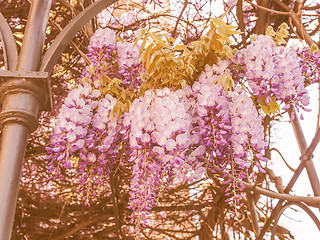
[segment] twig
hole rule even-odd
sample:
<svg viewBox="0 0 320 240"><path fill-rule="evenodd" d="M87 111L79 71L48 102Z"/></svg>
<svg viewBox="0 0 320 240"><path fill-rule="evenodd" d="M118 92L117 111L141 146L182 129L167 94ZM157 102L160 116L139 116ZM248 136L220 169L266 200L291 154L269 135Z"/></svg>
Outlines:
<svg viewBox="0 0 320 240"><path fill-rule="evenodd" d="M319 87L318 85L318 112L317 116L316 129L320 128L319 127L320 119L320 83L318 83Z"/></svg>
<svg viewBox="0 0 320 240"><path fill-rule="evenodd" d="M309 11L320 9L320 4L313 6L305 6L301 9Z"/></svg>
<svg viewBox="0 0 320 240"><path fill-rule="evenodd" d="M51 239L53 240L57 240L64 239L68 237L85 227L89 226L93 224L101 221L112 216L112 213L107 213L109 212L105 213L105 214L90 218L80 223L76 223L73 227L67 230L62 234ZM111 228L115 227L113 226L115 225L111 226L109 227Z"/></svg>
<svg viewBox="0 0 320 240"><path fill-rule="evenodd" d="M116 191L116 180L114 174L112 174L114 173L110 174L110 182L112 195L113 209L115 218L116 232L117 230L118 239L120 239L120 235L122 237L121 225L119 213L118 202L118 197Z"/></svg>
<svg viewBox="0 0 320 240"><path fill-rule="evenodd" d="M176 22L174 29L172 33L172 36L174 39L177 31L178 25L182 17L183 13L185 10L188 4L188 0L185 0L184 5Z"/></svg>
<svg viewBox="0 0 320 240"><path fill-rule="evenodd" d="M270 168L266 168L266 172L269 176L270 180L274 182L275 184L275 186L279 193L284 193L285 191L285 187L283 186L282 179L281 177L275 175L275 173Z"/></svg>
<svg viewBox="0 0 320 240"><path fill-rule="evenodd" d="M304 27L302 22L301 19L296 12L284 3L279 0L273 0L274 2L288 12L293 24L297 29L298 34L305 40L310 47L315 44L316 44L312 39L310 35L309 35ZM291 26L292 30L294 29Z"/></svg>
<svg viewBox="0 0 320 240"><path fill-rule="evenodd" d="M287 12L279 11L267 8L253 3L248 0L246 0L250 5L251 3L251 5L263 10L273 13L281 15L285 15L288 16L289 14L289 12Z"/></svg>
<svg viewBox="0 0 320 240"><path fill-rule="evenodd" d="M250 191L245 189L247 196L248 205L251 216L252 222L252 227L256 236L258 236L260 233L259 223L258 220L257 213L253 197L251 192Z"/></svg>
<svg viewBox="0 0 320 240"><path fill-rule="evenodd" d="M235 179L237 182L244 185L246 189L272 198L276 198L280 200L284 200L292 202L303 202L309 206L318 207L320 203L320 197L310 197L292 195L284 193L279 193L256 186L254 184L248 183L238 179ZM215 166L215 170L219 175L223 176L225 173L217 166ZM226 176L225 179L230 179L230 176Z"/></svg>
<svg viewBox="0 0 320 240"><path fill-rule="evenodd" d="M85 61L88 65L91 65L91 61L90 60L85 53L82 53L84 52L80 50L72 40L70 43L81 56ZM61 26L55 22L50 19L51 24L57 29L61 32L62 30Z"/></svg>
<svg viewBox="0 0 320 240"><path fill-rule="evenodd" d="M287 162L279 150L275 148L271 148L273 149L270 149L270 151L275 151L279 154L283 161L289 169L293 172L296 170L292 168Z"/></svg>

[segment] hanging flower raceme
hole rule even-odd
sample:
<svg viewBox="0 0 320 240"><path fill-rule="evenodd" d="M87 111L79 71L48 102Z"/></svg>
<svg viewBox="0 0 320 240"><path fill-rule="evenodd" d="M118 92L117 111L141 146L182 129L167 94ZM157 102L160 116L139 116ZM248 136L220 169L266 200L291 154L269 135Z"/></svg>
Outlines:
<svg viewBox="0 0 320 240"><path fill-rule="evenodd" d="M247 169L251 167L257 166L260 171L264 171L261 167L260 161L267 160L262 156L262 152L266 147L266 143L264 137L263 127L261 123L261 119L258 115L257 111L252 101L241 88L237 88L233 91L226 92L223 87L213 83L224 80L220 78L227 78L229 73L227 61L221 61L219 65L206 66L205 70L200 76L198 82L195 82L192 88L197 99L196 104L195 126L194 129L200 137L199 145L205 148L207 160L207 167L214 172L215 167L219 167L222 171L223 169L235 185L237 179L242 179L247 177Z"/></svg>
<svg viewBox="0 0 320 240"><path fill-rule="evenodd" d="M106 28L105 29L99 28L91 38L90 41L88 57L91 63L83 72L82 76L91 81L96 88L100 88L109 83L106 79L117 79L120 81L120 85L123 89L130 90L137 92L142 82L141 78L142 64L138 59L139 53L139 48L138 46L128 42L116 41L116 36L113 30ZM108 78L105 77L107 74Z"/></svg>
<svg viewBox="0 0 320 240"><path fill-rule="evenodd" d="M274 41L269 36L259 35L251 44L244 49L237 52L234 58L237 69L235 74L240 79L246 80L254 96L261 100L259 105L269 106L277 100L285 104L283 108L286 111L292 103L297 109L301 108L304 109L309 103L309 99L307 91L304 86L304 79L297 54L296 52L286 47L276 45Z"/></svg>
<svg viewBox="0 0 320 240"><path fill-rule="evenodd" d="M142 67L142 63L138 60L139 54L139 48L131 43L127 42L117 42L116 46L117 54L117 59L118 65L119 67L118 72L120 75L122 81L122 85L125 89L132 90L136 92L138 91L140 86L142 82L141 77L141 73L143 72Z"/></svg>
<svg viewBox="0 0 320 240"><path fill-rule="evenodd" d="M48 168L54 178L57 176L62 177L61 173L62 169L69 169L73 167L77 169L80 176L80 184L85 186L82 190L83 196L87 196L92 189L92 185L105 183L110 172L118 156L118 148L115 140L119 131L119 127L117 123L117 118L110 115L110 113L116 103L115 99L109 95L102 96L100 91L96 89L92 89L89 84L85 84L79 86L71 91L65 100L60 110L56 124L52 134L50 146L47 147L48 157L51 161Z"/></svg>
<svg viewBox="0 0 320 240"><path fill-rule="evenodd" d="M192 116L191 102L188 98L188 92L192 93L189 86L181 90L171 92L168 88L155 90L150 90L146 91L144 96L137 99L132 103L129 113L125 114L123 122L127 130L127 134L129 138L130 147L132 151L131 156L133 174L132 176L129 206L133 211L131 217L131 221L139 226L146 224L146 216L149 210L153 207L161 189L166 189L168 184L175 180L181 182L189 180L194 180L192 175L189 174L191 169L197 170L200 166L196 164L195 159L188 158L186 154L191 145L193 145L198 137L191 134ZM196 155L201 156L204 152L198 151Z"/></svg>
<svg viewBox="0 0 320 240"><path fill-rule="evenodd" d="M117 121L117 116L113 116L111 112L117 103L117 100L105 92L104 86L109 85L103 81L103 76L109 74L108 80L119 75L105 71L108 69L118 69L118 55L130 60L131 65L135 64L133 58L126 53L121 55L115 52L116 44L114 31L107 29L98 29L95 34L90 40L89 52L88 56L92 64L83 73L82 83L75 89L70 92L60 110L56 124L52 134L51 143L47 150L49 154L48 157L51 161L48 167L53 174L53 178L58 175L62 177L61 170L76 168L79 175L79 183L83 186L80 190L83 197L89 197L94 194L99 194L94 190L96 186L101 185L107 182L109 174L115 163L119 158L119 143L117 139L120 126ZM126 72L126 68L123 68L123 73L126 77L133 76L130 72ZM85 199L89 204L89 198Z"/></svg>

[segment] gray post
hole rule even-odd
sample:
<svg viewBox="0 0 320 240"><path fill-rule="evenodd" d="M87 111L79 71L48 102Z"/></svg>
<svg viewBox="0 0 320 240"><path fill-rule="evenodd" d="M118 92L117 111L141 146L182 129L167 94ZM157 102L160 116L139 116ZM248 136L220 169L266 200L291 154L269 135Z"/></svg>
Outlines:
<svg viewBox="0 0 320 240"><path fill-rule="evenodd" d="M40 107L40 96L41 92L37 80L20 77L6 80L1 79L1 95L2 109L0 115L0 124L2 128L2 139L0 147L0 240L9 240L11 237L19 186L19 182L23 163L27 138L30 132L35 130L37 126L37 120ZM17 71L38 71L40 66L44 40L45 40L46 30L51 4L51 0L33 0L31 6L23 42L18 61Z"/></svg>

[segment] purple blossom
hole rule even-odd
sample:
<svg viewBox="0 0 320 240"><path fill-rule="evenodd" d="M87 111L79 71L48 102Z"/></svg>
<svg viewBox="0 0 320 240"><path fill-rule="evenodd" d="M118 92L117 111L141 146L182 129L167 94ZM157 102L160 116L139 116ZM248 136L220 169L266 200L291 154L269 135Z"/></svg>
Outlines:
<svg viewBox="0 0 320 240"><path fill-rule="evenodd" d="M303 75L307 75L308 69L311 66L308 61L299 60L297 52L291 49L280 46L276 46L274 42L269 36L259 35L255 41L254 41L244 49L237 52L234 58L237 69L232 67L234 76L236 75L248 81L248 84L253 94L259 98L264 95L267 106L273 97L274 97L286 106L286 104L291 103L297 108L306 109L304 108L308 103L308 93L304 86L304 79ZM303 52L298 53L302 55L305 53ZM304 72L300 71L305 68ZM283 108L283 110L287 110L287 108Z"/></svg>

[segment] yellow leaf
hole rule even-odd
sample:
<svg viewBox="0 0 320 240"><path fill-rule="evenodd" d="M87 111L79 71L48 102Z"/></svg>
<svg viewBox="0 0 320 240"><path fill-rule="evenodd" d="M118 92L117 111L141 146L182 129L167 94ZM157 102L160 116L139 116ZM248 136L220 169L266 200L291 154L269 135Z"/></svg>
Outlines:
<svg viewBox="0 0 320 240"><path fill-rule="evenodd" d="M179 58L178 61L178 66L180 66L180 68L183 68L185 64L184 63L183 59Z"/></svg>
<svg viewBox="0 0 320 240"><path fill-rule="evenodd" d="M234 82L231 76L229 75L231 74L227 74L225 83L227 88L230 89L234 86Z"/></svg>
<svg viewBox="0 0 320 240"><path fill-rule="evenodd" d="M270 103L269 101L268 106L270 110L270 112L273 114L277 114L275 113L280 112L280 108L277 102L276 103L276 98L274 97L272 97Z"/></svg>
<svg viewBox="0 0 320 240"><path fill-rule="evenodd" d="M228 14L231 9L231 7L230 7L218 18L222 19Z"/></svg>
<svg viewBox="0 0 320 240"><path fill-rule="evenodd" d="M213 19L213 22L217 25L223 27L227 25L222 19L221 17L219 18L217 18Z"/></svg>
<svg viewBox="0 0 320 240"><path fill-rule="evenodd" d="M90 65L88 68L89 72L92 73L95 71L95 66L94 65Z"/></svg>
<svg viewBox="0 0 320 240"><path fill-rule="evenodd" d="M288 30L288 26L285 22L283 23L279 26L280 31L281 30L285 30L286 32Z"/></svg>
<svg viewBox="0 0 320 240"><path fill-rule="evenodd" d="M314 42L311 46L311 50L312 52L316 52L320 49L319 48Z"/></svg>
<svg viewBox="0 0 320 240"><path fill-rule="evenodd" d="M221 53L224 47L224 45L219 41L212 41L211 44L211 48L217 53Z"/></svg>
<svg viewBox="0 0 320 240"><path fill-rule="evenodd" d="M269 116L270 116L270 111L268 107L264 105L260 105L261 108L263 112Z"/></svg>
<svg viewBox="0 0 320 240"><path fill-rule="evenodd" d="M188 46L183 45L176 45L174 48L174 50L178 51L182 51L188 48L186 47Z"/></svg>
<svg viewBox="0 0 320 240"><path fill-rule="evenodd" d="M112 82L111 78L106 75L107 74L101 73L102 77L101 78L101 82L103 86L106 86Z"/></svg>
<svg viewBox="0 0 320 240"><path fill-rule="evenodd" d="M158 44L162 44L166 46L167 46L163 41L158 34L154 33L151 33L151 37L156 41L156 39Z"/></svg>
<svg viewBox="0 0 320 240"><path fill-rule="evenodd" d="M152 45L151 43L146 49L144 52L143 61L143 63L147 69L147 66L146 66L149 62L150 64L150 61L152 53L151 53L154 47L153 43Z"/></svg>
<svg viewBox="0 0 320 240"><path fill-rule="evenodd" d="M274 37L276 33L275 32L272 27L273 26L268 26L266 30L266 35L271 36L269 37Z"/></svg>
<svg viewBox="0 0 320 240"><path fill-rule="evenodd" d="M266 105L265 101L265 97L263 94L258 100L258 102L261 108L264 113L270 116L270 110L268 106Z"/></svg>
<svg viewBox="0 0 320 240"><path fill-rule="evenodd" d="M172 37L166 35L165 37L166 37L168 43L174 43L175 41L176 40Z"/></svg>
<svg viewBox="0 0 320 240"><path fill-rule="evenodd" d="M152 62L147 69L146 69L149 74L152 74L155 70L157 66L160 59L161 58L162 60L162 56L161 55L157 55L152 61Z"/></svg>
<svg viewBox="0 0 320 240"><path fill-rule="evenodd" d="M123 81L118 78L113 78L111 82L113 84L114 84L118 85L122 83L122 82Z"/></svg>
<svg viewBox="0 0 320 240"><path fill-rule="evenodd" d="M173 44L175 41L176 40L172 37L169 37L169 39Z"/></svg>

